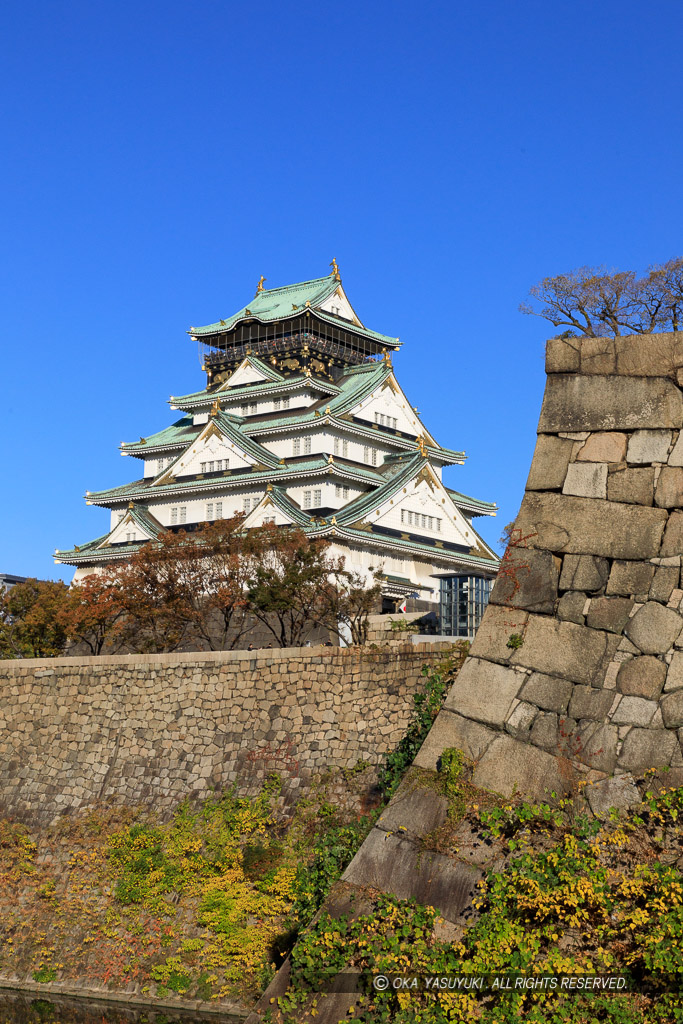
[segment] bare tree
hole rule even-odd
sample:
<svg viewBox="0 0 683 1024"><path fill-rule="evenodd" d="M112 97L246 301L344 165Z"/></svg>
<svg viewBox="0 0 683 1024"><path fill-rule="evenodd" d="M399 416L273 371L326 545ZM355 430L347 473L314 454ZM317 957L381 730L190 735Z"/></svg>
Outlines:
<svg viewBox="0 0 683 1024"><path fill-rule="evenodd" d="M565 274L547 278L531 288L529 294L531 301L520 305L521 312L542 317L557 327L566 327L571 332L591 337L672 330L677 331L683 327L683 258L675 258L661 265L651 266L644 278L637 278L634 271L608 271L604 268L582 267Z"/></svg>

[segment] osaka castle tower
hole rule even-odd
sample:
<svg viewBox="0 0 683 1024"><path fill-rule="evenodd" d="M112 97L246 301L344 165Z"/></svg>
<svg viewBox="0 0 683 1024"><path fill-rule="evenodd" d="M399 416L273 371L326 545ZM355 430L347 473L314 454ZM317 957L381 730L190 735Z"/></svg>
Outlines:
<svg viewBox="0 0 683 1024"><path fill-rule="evenodd" d="M268 290L260 279L255 296L235 315L187 332L199 344L207 386L199 391L170 398L170 407L182 415L157 433L121 445L121 454L139 461L138 479L124 485L85 494L87 502L111 510L109 532L69 551L56 550L55 561L77 567L74 580L125 558L164 531L192 530L203 523L244 513L246 529L267 523L300 528L310 537L328 539L332 556L345 555L347 568L368 575L381 569L385 610L409 597L428 603L438 602L438 573L495 577L499 559L472 526L474 517L495 514L496 506L450 489L442 481L442 467L463 462L465 454L441 446L423 424L395 376L391 356L400 349L399 340L367 329L357 316L344 291L336 261L331 275Z"/></svg>

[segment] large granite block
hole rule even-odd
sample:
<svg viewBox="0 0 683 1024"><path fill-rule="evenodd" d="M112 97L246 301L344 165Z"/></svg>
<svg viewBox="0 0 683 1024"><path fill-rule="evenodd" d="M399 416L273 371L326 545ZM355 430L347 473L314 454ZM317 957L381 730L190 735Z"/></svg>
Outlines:
<svg viewBox="0 0 683 1024"><path fill-rule="evenodd" d="M524 685L520 694L520 700L528 702L548 711L562 712L566 711L572 694L573 684L568 680L535 672L528 679Z"/></svg>
<svg viewBox="0 0 683 1024"><path fill-rule="evenodd" d="M637 772L641 772L649 768L665 766L669 765L678 747L678 741L675 733L666 729L649 729L633 727L626 736L618 761L620 767Z"/></svg>
<svg viewBox="0 0 683 1024"><path fill-rule="evenodd" d="M666 663L653 656L636 657L623 663L619 669L617 679L617 690L625 695L642 697L650 699L657 698L661 692L667 676L667 667Z"/></svg>
<svg viewBox="0 0 683 1024"><path fill-rule="evenodd" d="M627 435L621 432L597 432L591 434L580 449L576 457L578 461L587 461L601 463L621 463L625 457L627 442Z"/></svg>
<svg viewBox="0 0 683 1024"><path fill-rule="evenodd" d="M520 546L509 546L504 555L490 599L491 604L519 608L540 613L553 614L558 593L559 560L549 552Z"/></svg>
<svg viewBox="0 0 683 1024"><path fill-rule="evenodd" d="M489 604L484 615L471 647L470 654L475 657L479 657L504 664L508 663L512 654L512 649L506 646L511 634L523 634L528 620L528 612L518 609Z"/></svg>
<svg viewBox="0 0 683 1024"><path fill-rule="evenodd" d="M648 594L655 571L655 566L646 562L616 560L612 566L605 594L625 597Z"/></svg>
<svg viewBox="0 0 683 1024"><path fill-rule="evenodd" d="M563 559L562 570L560 578L560 590L566 590L591 592L600 591L605 585L608 579L610 568L608 559L590 555L567 554Z"/></svg>
<svg viewBox="0 0 683 1024"><path fill-rule="evenodd" d="M680 429L683 424L683 397L680 391L671 381L662 378L606 376L600 377L586 377L576 374L557 374L548 378L539 421L539 431L545 433L610 430L620 431L655 428L671 428Z"/></svg>
<svg viewBox="0 0 683 1024"><path fill-rule="evenodd" d="M435 907L447 920L457 921L462 911L470 905L478 882L483 876L483 872L474 866L461 863L441 854L427 850L405 838L374 827L342 876L343 881L393 894L401 899L413 898L419 903Z"/></svg>
<svg viewBox="0 0 683 1024"><path fill-rule="evenodd" d="M472 761L477 761L496 736L498 732L475 721L463 717L445 708L440 711L414 761L415 766L436 771L439 758L445 749L456 748L460 750Z"/></svg>
<svg viewBox="0 0 683 1024"><path fill-rule="evenodd" d="M599 498L607 498L607 464L594 462L574 462L569 465L562 491L563 494Z"/></svg>
<svg viewBox="0 0 683 1024"><path fill-rule="evenodd" d="M572 440L549 435L540 435L537 439L536 445L526 486L526 490L550 490L562 488L573 449L574 444Z"/></svg>
<svg viewBox="0 0 683 1024"><path fill-rule="evenodd" d="M526 538L526 545L560 553L592 554L604 557L635 560L647 559L659 555L662 534L667 520L667 513L664 509L646 508L596 499L567 496L554 493L526 492L516 521L517 527Z"/></svg>
<svg viewBox="0 0 683 1024"><path fill-rule="evenodd" d="M473 779L474 785L509 797L518 791L533 799L547 798L554 791L559 797L570 788L570 779L562 760L527 743L518 741L507 735L501 735L487 750L475 768Z"/></svg>
<svg viewBox="0 0 683 1024"><path fill-rule="evenodd" d="M550 675L555 675L578 683L601 685L606 669L606 664L611 659L619 644L619 636L595 630L568 621L560 622L552 618L530 615L523 645L513 653L510 664L522 666Z"/></svg>
<svg viewBox="0 0 683 1024"><path fill-rule="evenodd" d="M624 633L644 654L654 655L667 653L680 634L683 627L683 619L676 611L656 602L651 601L641 606L625 626Z"/></svg>
<svg viewBox="0 0 683 1024"><path fill-rule="evenodd" d="M654 466L629 468L624 464L613 467L608 475L607 484L607 497L609 501L648 506L652 506L654 499Z"/></svg>
<svg viewBox="0 0 683 1024"><path fill-rule="evenodd" d="M470 656L465 662L448 694L444 707L460 715L488 725L502 726L511 710L512 704L525 680L524 674L511 668Z"/></svg>

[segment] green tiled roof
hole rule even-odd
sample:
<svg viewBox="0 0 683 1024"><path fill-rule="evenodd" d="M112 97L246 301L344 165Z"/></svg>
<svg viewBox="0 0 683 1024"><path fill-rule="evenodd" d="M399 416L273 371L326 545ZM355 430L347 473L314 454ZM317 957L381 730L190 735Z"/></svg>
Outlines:
<svg viewBox="0 0 683 1024"><path fill-rule="evenodd" d="M378 488L360 496L337 514L337 520L340 524L356 522L368 512L373 511L402 488L405 483L413 479L425 461L420 455L415 455L407 461L404 467Z"/></svg>
<svg viewBox="0 0 683 1024"><path fill-rule="evenodd" d="M326 322L392 347L398 347L398 339L369 330L363 326L323 311L317 307L334 293L340 283L336 275L332 274L325 277L276 288L262 290L244 307L231 317L202 327L192 328L189 332L192 336L201 338L228 331L244 320L256 320L262 323L289 320L307 310Z"/></svg>
<svg viewBox="0 0 683 1024"><path fill-rule="evenodd" d="M123 443L120 448L125 448L127 453L138 453L143 454L153 448L162 448L182 443L189 444L203 427L194 425L192 415L185 415L168 427L137 442Z"/></svg>
<svg viewBox="0 0 683 1024"><path fill-rule="evenodd" d="M169 403L173 406L179 408L191 407L211 404L217 399L231 400L246 395L250 397L275 391L289 391L304 386L320 391L324 394L334 395L339 394L340 388L330 382L323 382L316 378L302 375L279 380L243 385L233 388L223 389L215 386L192 393L180 396L170 396Z"/></svg>
<svg viewBox="0 0 683 1024"><path fill-rule="evenodd" d="M487 502L477 499L456 491L450 488L445 488L456 505L466 507L476 515L490 515L495 514L498 510L498 505L494 502Z"/></svg>
<svg viewBox="0 0 683 1024"><path fill-rule="evenodd" d="M289 479L309 473L317 473L330 470L332 479L337 476L346 480L356 478L376 484L384 482L384 478L377 472L365 467L346 465L340 462L329 463L325 456L318 456L306 461L294 462L290 465L279 465L262 470L242 473L226 473L221 476L200 479L190 478L186 481L182 478L177 479L172 483L154 485L149 478L143 478L128 484L88 494L88 500L93 504L108 506L109 503L125 499L141 498L150 499L172 493L180 494L188 488L203 489L220 485L248 486L252 482L274 482L279 479Z"/></svg>

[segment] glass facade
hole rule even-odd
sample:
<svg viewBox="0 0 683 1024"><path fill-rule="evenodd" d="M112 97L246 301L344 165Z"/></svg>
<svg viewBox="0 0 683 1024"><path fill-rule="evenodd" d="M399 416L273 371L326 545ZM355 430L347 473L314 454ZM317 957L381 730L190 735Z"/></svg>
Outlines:
<svg viewBox="0 0 683 1024"><path fill-rule="evenodd" d="M476 632L488 603L493 581L489 578L471 575L455 575L440 578L440 631L442 635L472 638Z"/></svg>

